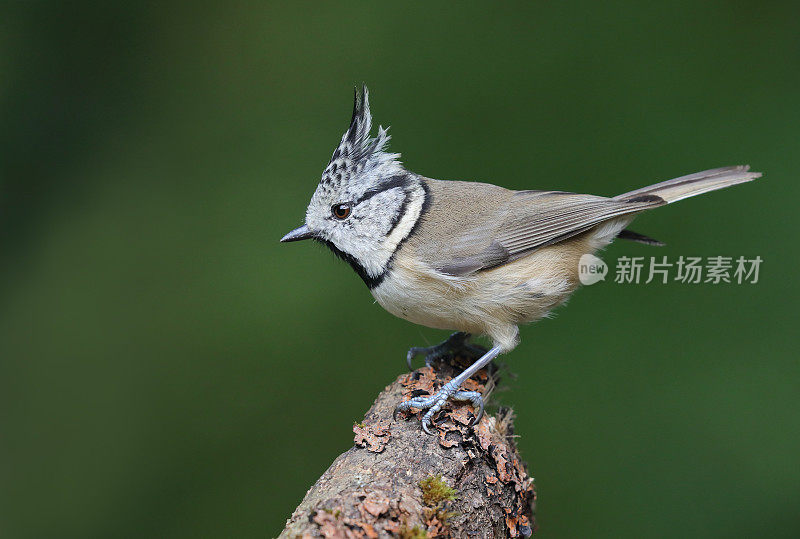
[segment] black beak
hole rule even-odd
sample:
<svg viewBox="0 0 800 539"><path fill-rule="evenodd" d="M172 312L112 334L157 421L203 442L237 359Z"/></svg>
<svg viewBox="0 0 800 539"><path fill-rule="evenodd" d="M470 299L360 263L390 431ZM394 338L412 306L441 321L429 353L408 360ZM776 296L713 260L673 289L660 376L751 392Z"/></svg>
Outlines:
<svg viewBox="0 0 800 539"><path fill-rule="evenodd" d="M315 234L309 229L307 225L303 225L288 233L281 238L280 242L290 242L303 240L313 238Z"/></svg>

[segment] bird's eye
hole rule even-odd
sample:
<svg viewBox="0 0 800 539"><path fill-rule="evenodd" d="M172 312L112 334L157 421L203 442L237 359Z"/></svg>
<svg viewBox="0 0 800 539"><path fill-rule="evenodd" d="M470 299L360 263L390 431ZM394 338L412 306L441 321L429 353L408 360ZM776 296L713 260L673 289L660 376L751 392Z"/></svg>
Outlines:
<svg viewBox="0 0 800 539"><path fill-rule="evenodd" d="M346 219L351 213L351 208L350 204L344 203L340 204L332 205L332 213L337 219L342 220Z"/></svg>

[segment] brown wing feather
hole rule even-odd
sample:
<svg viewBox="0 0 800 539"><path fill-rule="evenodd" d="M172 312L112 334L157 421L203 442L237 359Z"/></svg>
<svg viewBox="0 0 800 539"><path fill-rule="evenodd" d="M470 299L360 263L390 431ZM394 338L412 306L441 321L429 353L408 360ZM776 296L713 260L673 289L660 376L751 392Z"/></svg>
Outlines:
<svg viewBox="0 0 800 539"><path fill-rule="evenodd" d="M433 200L437 204L436 187L449 190L439 199L447 202L436 209L437 219L447 215L446 225L450 232L457 231L446 244L436 240L437 249L424 253L429 264L439 271L453 276L465 275L499 266L522 256L538 248L568 239L610 219L666 204L657 197L649 197L643 200L621 201L597 196L551 191L529 191L487 190L482 194L479 213L473 207L475 198L466 194L464 202L469 201L472 211L465 212L459 207L461 190L450 191L447 185L437 186L440 182L432 182ZM428 231L441 230L440 226L425 227Z"/></svg>
<svg viewBox="0 0 800 539"><path fill-rule="evenodd" d="M497 241L507 249L512 258L516 255L569 238L605 221L628 214L638 212L665 204L665 202L657 197L634 201L618 201L598 196L562 193L544 194L536 194L520 193L511 204L509 216L498 230Z"/></svg>
<svg viewBox="0 0 800 539"><path fill-rule="evenodd" d="M494 185L469 182L452 182L424 179L432 201L432 208L425 216L415 235L405 245L421 261L442 272L457 276L503 265L542 247L566 240L606 221L758 178L760 173L749 172L747 165L703 171L628 192L613 198L556 191L511 191ZM620 237L657 244L655 240L627 231L621 231Z"/></svg>

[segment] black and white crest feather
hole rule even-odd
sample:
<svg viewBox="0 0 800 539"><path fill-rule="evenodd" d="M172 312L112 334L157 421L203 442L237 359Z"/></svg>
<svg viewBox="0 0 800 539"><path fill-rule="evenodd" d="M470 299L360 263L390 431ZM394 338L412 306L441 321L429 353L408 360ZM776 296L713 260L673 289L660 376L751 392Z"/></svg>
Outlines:
<svg viewBox="0 0 800 539"><path fill-rule="evenodd" d="M358 89L354 90L354 105L351 121L348 129L343 136L339 145L334 152L330 162L324 171L320 183L339 184L346 181L353 176L368 173L377 168L400 168L399 158L400 154L384 152L385 148L389 140L388 129L379 126L377 135L374 139L370 137L372 121L369 102L368 88L364 84L359 95Z"/></svg>

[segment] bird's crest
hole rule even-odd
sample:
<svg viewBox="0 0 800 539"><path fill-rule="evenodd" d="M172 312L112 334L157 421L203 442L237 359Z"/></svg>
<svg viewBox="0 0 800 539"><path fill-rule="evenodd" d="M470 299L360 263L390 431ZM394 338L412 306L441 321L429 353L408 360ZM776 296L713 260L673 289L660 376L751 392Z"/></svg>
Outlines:
<svg viewBox="0 0 800 539"><path fill-rule="evenodd" d="M356 175L370 172L378 168L401 168L399 161L400 154L385 152L385 148L390 138L388 130L379 125L377 137L370 139L370 133L372 121L369 103L368 88L364 84L359 95L358 89L354 89L354 104L352 116L349 128L344 134L329 163L322 175L321 184L339 184Z"/></svg>

